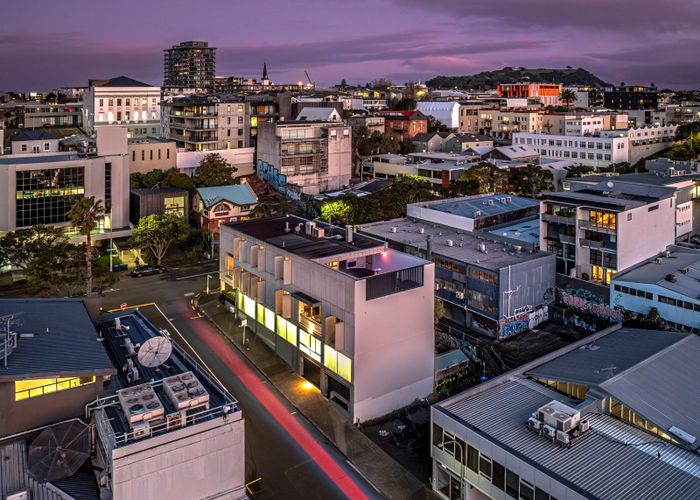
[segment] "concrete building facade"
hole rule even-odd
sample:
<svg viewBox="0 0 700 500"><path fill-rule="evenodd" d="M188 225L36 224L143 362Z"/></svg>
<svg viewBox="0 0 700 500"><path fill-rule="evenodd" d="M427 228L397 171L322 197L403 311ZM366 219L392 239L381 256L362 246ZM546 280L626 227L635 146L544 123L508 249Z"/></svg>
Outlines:
<svg viewBox="0 0 700 500"><path fill-rule="evenodd" d="M174 141L148 137L150 138L137 138L129 139L128 144L129 168L131 173L145 173L154 169L167 170L177 166L177 147Z"/></svg>
<svg viewBox="0 0 700 500"><path fill-rule="evenodd" d="M322 223L309 221L293 216L286 216L221 226L220 270L222 298L239 317L246 320L248 335L256 335L297 372L301 374L354 423L384 415L432 392L434 371L433 308L434 264L387 248L381 241Z"/></svg>
<svg viewBox="0 0 700 500"><path fill-rule="evenodd" d="M90 80L90 84L84 95L83 116L83 124L87 132L92 134L97 128L116 125L126 127L129 138L151 136L156 137L160 135L160 87L140 82L124 76L120 76L109 80Z"/></svg>
<svg viewBox="0 0 700 500"><path fill-rule="evenodd" d="M194 89L198 91L213 90L216 73L216 48L210 47L206 41L186 41L164 50L164 87L180 87Z"/></svg>
<svg viewBox="0 0 700 500"><path fill-rule="evenodd" d="M324 192L337 190L349 185L352 171L352 130L349 126L332 122L285 121L260 123L257 141L258 177L266 180L276 189L282 192L293 192L300 194L317 195Z"/></svg>

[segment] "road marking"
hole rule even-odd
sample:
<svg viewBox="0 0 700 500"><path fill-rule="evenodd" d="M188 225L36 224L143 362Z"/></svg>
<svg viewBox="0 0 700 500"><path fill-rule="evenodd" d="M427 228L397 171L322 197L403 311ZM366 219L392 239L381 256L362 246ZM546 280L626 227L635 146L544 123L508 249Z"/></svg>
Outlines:
<svg viewBox="0 0 700 500"><path fill-rule="evenodd" d="M120 291L120 289L116 288L111 288L103 291L105 292L102 293L110 293Z"/></svg>
<svg viewBox="0 0 700 500"><path fill-rule="evenodd" d="M189 319L199 319L203 317L203 316L201 313L195 316L193 316Z"/></svg>
<svg viewBox="0 0 700 500"><path fill-rule="evenodd" d="M111 313L128 309L138 308L142 307L146 307L155 305L155 302L149 302L151 303L146 303L129 306L127 306L123 308L120 307L108 310L106 311L110 313Z"/></svg>
<svg viewBox="0 0 700 500"><path fill-rule="evenodd" d="M291 414L292 415L294 415L298 413L296 411L292 411Z"/></svg>
<svg viewBox="0 0 700 500"><path fill-rule="evenodd" d="M179 336L187 345L200 362L203 367L205 367L210 374L222 387L227 388L221 381L214 373L212 369L207 365L198 353L194 348L184 336L175 326L172 322L163 312L158 305L154 302L152 303L161 315L163 316L173 329Z"/></svg>
<svg viewBox="0 0 700 500"><path fill-rule="evenodd" d="M194 295L194 292L188 292L184 294L183 293L184 297L190 297Z"/></svg>
<svg viewBox="0 0 700 500"><path fill-rule="evenodd" d="M188 279L196 277L205 276L209 274L219 274L219 271L209 271L211 272L207 272L181 277L175 278L176 281Z"/></svg>
<svg viewBox="0 0 700 500"><path fill-rule="evenodd" d="M253 495L253 491L250 488L250 486L256 483L261 481L261 477L258 477L258 478L254 480L247 483L245 487L246 487L246 489L250 495Z"/></svg>

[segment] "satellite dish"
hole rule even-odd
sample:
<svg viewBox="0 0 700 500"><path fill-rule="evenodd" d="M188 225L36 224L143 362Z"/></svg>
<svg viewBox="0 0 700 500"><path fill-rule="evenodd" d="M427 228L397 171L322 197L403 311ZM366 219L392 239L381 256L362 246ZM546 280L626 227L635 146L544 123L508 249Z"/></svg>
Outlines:
<svg viewBox="0 0 700 500"><path fill-rule="evenodd" d="M162 336L157 336L150 339L143 343L139 349L137 357L140 364L145 367L157 367L164 363L170 356L172 352L172 344L170 340Z"/></svg>

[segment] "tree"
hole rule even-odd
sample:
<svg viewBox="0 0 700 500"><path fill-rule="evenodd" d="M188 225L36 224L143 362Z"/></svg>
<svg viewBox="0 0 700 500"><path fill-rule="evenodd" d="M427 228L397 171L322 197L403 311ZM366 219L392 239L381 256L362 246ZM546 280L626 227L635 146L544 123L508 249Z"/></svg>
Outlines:
<svg viewBox="0 0 700 500"><path fill-rule="evenodd" d="M192 193L194 190L194 183L191 177L175 168L172 168L167 171L162 183L162 187L169 187L182 189Z"/></svg>
<svg viewBox="0 0 700 500"><path fill-rule="evenodd" d="M581 165L577 166L567 167L567 173L566 178L575 178L595 172L595 170L593 167L585 165Z"/></svg>
<svg viewBox="0 0 700 500"><path fill-rule="evenodd" d="M488 193L503 192L507 191L508 183L508 178L506 173L501 169L487 162L482 162L470 168L461 174L457 181L456 186L459 190L458 194L467 195L483 194Z"/></svg>
<svg viewBox="0 0 700 500"><path fill-rule="evenodd" d="M70 243L65 239L58 241L51 249L46 249L36 256L27 267L24 273L28 280L29 284L33 286L38 294L47 295L72 296L85 294L85 283L87 279L87 268L85 264L86 251L83 244ZM116 281L115 273L110 273L108 266L100 265L95 261L94 254L91 254L91 273L94 266L94 290L101 292Z"/></svg>
<svg viewBox="0 0 700 500"><path fill-rule="evenodd" d="M170 213L164 214L152 214L141 218L136 226L133 228L130 243L137 248L150 250L156 260L156 264L160 265L163 258L172 244L184 241L187 239L190 232L190 226L178 216Z"/></svg>
<svg viewBox="0 0 700 500"><path fill-rule="evenodd" d="M390 110L412 110L416 109L416 100L410 97L403 97L400 99L392 99L389 104Z"/></svg>
<svg viewBox="0 0 700 500"><path fill-rule="evenodd" d="M105 209L101 200L97 200L93 197L82 197L76 201L70 210L67 215L72 224L80 233L86 237L85 261L86 265L86 273L85 277L86 289L86 294L91 294L93 287L93 283L92 264L93 260L92 255L92 239L91 234L93 230L97 228L99 221L103 219L105 214Z"/></svg>
<svg viewBox="0 0 700 500"><path fill-rule="evenodd" d="M510 172L509 181L510 186L516 193L531 196L533 197L544 191L549 191L554 189L553 176L551 172L537 165L527 165L527 166L515 168Z"/></svg>
<svg viewBox="0 0 700 500"><path fill-rule="evenodd" d="M391 80L384 78L378 78L371 81L370 86L375 89L385 89L393 85L393 83Z"/></svg>
<svg viewBox="0 0 700 500"><path fill-rule="evenodd" d="M576 93L570 89L563 89L559 97L560 101L565 104L569 109L577 99Z"/></svg>
<svg viewBox="0 0 700 500"><path fill-rule="evenodd" d="M437 325L442 317L445 315L445 307L443 301L435 296L434 301L434 324Z"/></svg>
<svg viewBox="0 0 700 500"><path fill-rule="evenodd" d="M232 165L218 153L210 153L203 158L193 177L194 185L198 187L218 186L236 184L240 181L232 177L238 169Z"/></svg>
<svg viewBox="0 0 700 500"><path fill-rule="evenodd" d="M57 244L67 241L62 228L40 225L29 228L14 230L0 237L0 263L3 265L10 265L24 270L38 255L45 251L49 251Z"/></svg>
<svg viewBox="0 0 700 500"><path fill-rule="evenodd" d="M251 212L251 217L256 218L265 218L286 215L294 212L296 208L293 202L288 197L280 197L278 198L272 198L263 202L259 202Z"/></svg>

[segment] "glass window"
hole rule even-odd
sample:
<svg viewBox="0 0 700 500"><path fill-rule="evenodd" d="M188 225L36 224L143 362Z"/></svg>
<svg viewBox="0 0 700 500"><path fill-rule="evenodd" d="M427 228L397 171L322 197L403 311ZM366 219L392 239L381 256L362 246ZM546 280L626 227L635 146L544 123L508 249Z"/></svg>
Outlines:
<svg viewBox="0 0 700 500"><path fill-rule="evenodd" d="M549 500L549 494L545 491L537 487L535 489L535 500Z"/></svg>
<svg viewBox="0 0 700 500"><path fill-rule="evenodd" d="M474 472L478 474L479 460L479 451L475 448L471 446L468 446L467 463L467 467Z"/></svg>
<svg viewBox="0 0 700 500"><path fill-rule="evenodd" d="M96 378L93 376L91 377L58 378L25 380L20 380L15 382L15 401L32 398L59 391L77 387L95 382Z"/></svg>
<svg viewBox="0 0 700 500"><path fill-rule="evenodd" d="M506 493L514 498L519 498L519 476L515 473L508 469L506 469Z"/></svg>
<svg viewBox="0 0 700 500"><path fill-rule="evenodd" d="M491 480L492 474L492 462L490 458L486 456L482 453L480 456L480 474L485 477Z"/></svg>
<svg viewBox="0 0 700 500"><path fill-rule="evenodd" d="M505 486L505 470L504 466L494 460L492 463L492 484L500 490L504 490Z"/></svg>
<svg viewBox="0 0 700 500"><path fill-rule="evenodd" d="M521 479L520 484L520 500L534 500L534 490L533 485Z"/></svg>

